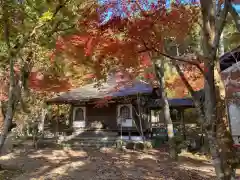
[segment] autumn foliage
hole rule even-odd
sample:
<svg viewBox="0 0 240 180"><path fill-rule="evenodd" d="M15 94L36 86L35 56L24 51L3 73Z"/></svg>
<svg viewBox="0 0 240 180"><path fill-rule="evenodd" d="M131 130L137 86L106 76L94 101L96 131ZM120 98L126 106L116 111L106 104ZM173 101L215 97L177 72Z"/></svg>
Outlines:
<svg viewBox="0 0 240 180"><path fill-rule="evenodd" d="M72 88L72 86L71 81L67 78L60 78L51 74L42 71L36 70L32 70L34 71L30 72L29 77L26 79L27 83L27 88L31 90L40 95L50 95L53 93L63 92L68 90ZM1 85L0 92L0 100L3 101L9 100L8 99L9 79L9 71L6 71L0 78ZM15 81L17 84L20 79L22 74L18 66L14 68L15 77Z"/></svg>
<svg viewBox="0 0 240 180"><path fill-rule="evenodd" d="M54 58L60 56L70 60L69 63L79 64L77 65L86 64L92 68L94 75L89 76L101 80L112 68L122 68L133 74L133 76L137 76L141 75L147 79L153 80L155 77L152 71L150 70L152 66L152 58L162 52L165 53L165 41L170 39L179 44L183 42L197 21L199 12L197 7L192 4L184 5L177 1L169 7L166 6L166 1L162 0L155 2L144 0L134 2L126 0L114 2L112 1L96 7L98 11L93 11L89 14L85 14L83 19L79 20L78 25L79 29L78 33L70 35L59 37L52 59L54 62ZM111 12L111 17L104 17L103 14L108 14ZM185 71L190 78L190 76L187 69ZM180 83L177 79L174 81Z"/></svg>
<svg viewBox="0 0 240 180"><path fill-rule="evenodd" d="M184 65L184 74L185 77L191 86L192 86L193 90L198 91L204 88L204 78L201 72L195 67L191 65ZM171 76L170 78L166 79L166 86L173 94L172 96L176 98L181 98L185 97L189 95L189 91L184 84L180 76L175 74L176 75Z"/></svg>

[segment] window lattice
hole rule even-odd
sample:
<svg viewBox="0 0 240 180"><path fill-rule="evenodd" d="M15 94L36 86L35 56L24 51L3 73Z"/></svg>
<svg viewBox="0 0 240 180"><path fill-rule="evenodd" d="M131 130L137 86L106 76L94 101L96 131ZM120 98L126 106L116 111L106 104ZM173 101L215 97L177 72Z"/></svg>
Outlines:
<svg viewBox="0 0 240 180"><path fill-rule="evenodd" d="M130 108L127 106L122 106L120 109L120 115L125 121L125 119L129 119L131 117L130 114Z"/></svg>
<svg viewBox="0 0 240 180"><path fill-rule="evenodd" d="M83 121L84 119L84 112L82 108L78 108L75 113L75 120L78 121Z"/></svg>

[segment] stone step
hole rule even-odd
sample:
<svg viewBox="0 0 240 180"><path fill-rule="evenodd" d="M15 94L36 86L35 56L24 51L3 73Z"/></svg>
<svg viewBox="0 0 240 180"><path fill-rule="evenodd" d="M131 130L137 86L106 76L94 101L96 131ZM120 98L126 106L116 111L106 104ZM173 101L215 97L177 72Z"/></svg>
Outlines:
<svg viewBox="0 0 240 180"><path fill-rule="evenodd" d="M86 137L88 136L78 136L71 138L75 140L81 140L79 141L84 140L101 140L106 141L111 140L115 140L119 137L117 136L108 136L104 137L92 136Z"/></svg>
<svg viewBox="0 0 240 180"><path fill-rule="evenodd" d="M47 138L40 141L39 142L41 145L38 147L46 147L54 145L52 144L58 145L56 144L60 144L64 146L64 144L68 144L71 148L76 149L82 149L85 147L99 148L106 147L114 147L116 144L117 138L112 138L108 139L104 138L90 137L87 138L85 137L81 138L73 139L66 141L56 141L56 139L54 138Z"/></svg>
<svg viewBox="0 0 240 180"><path fill-rule="evenodd" d="M81 139L73 139L68 141L64 141L63 143L64 145L64 143L69 144L72 149L82 149L86 147L98 148L107 147L114 147L116 144L116 138L114 139L109 140L108 138L108 140L104 139L102 140L95 138L96 139L92 139L82 138L84 139L79 140Z"/></svg>
<svg viewBox="0 0 240 180"><path fill-rule="evenodd" d="M91 136L95 136L99 137L99 136L103 137L106 136L104 137L113 136L117 136L118 134L117 132L105 131L88 131L82 130L78 130L74 132L73 131L73 135L77 136L86 137Z"/></svg>
<svg viewBox="0 0 240 180"><path fill-rule="evenodd" d="M75 148L79 149L77 148L92 147L98 148L107 147L114 147L116 145L115 141L111 142L104 142L106 143L101 142L97 142L93 143L89 142L74 142L70 144L71 148L75 149L73 148Z"/></svg>
<svg viewBox="0 0 240 180"><path fill-rule="evenodd" d="M92 144L94 145L95 144L115 144L116 141L104 141L106 142L102 141L72 141L71 144L76 145Z"/></svg>
<svg viewBox="0 0 240 180"><path fill-rule="evenodd" d="M95 149L106 148L113 148L117 146L113 145L109 145L98 144L94 145L80 145L76 146L75 144L75 146L71 146L71 149L74 150L83 150L87 148Z"/></svg>
<svg viewBox="0 0 240 180"><path fill-rule="evenodd" d="M112 144L116 143L116 140L107 141L103 141L91 140L84 140L80 141L73 140L69 141L64 141L63 143L73 144L77 145L75 144Z"/></svg>
<svg viewBox="0 0 240 180"><path fill-rule="evenodd" d="M65 141L63 142L76 144L83 143L93 143L91 144L98 143L115 143L117 140L117 138L106 139L102 138L104 139L96 138L91 138L91 139L84 138L82 139L71 139L67 141ZM43 138L45 139L40 140L45 142L48 143L53 142L57 142L57 139L53 138Z"/></svg>
<svg viewBox="0 0 240 180"><path fill-rule="evenodd" d="M63 136L65 135L59 137L59 141L63 141L76 140L83 140L88 139L86 140L95 139L101 140L103 139L107 140L116 139L118 135L117 133L113 132L105 132L99 131L101 132L94 131L90 131L84 132L86 131L82 131L78 130L80 131L75 132L71 135L67 136Z"/></svg>
<svg viewBox="0 0 240 180"><path fill-rule="evenodd" d="M69 144L76 143L88 143L92 144L101 143L115 143L117 140L116 136L115 138L103 138L93 137L89 138L91 137L86 138L82 137L83 138L75 138L67 140L60 140L57 142L62 143L71 143Z"/></svg>

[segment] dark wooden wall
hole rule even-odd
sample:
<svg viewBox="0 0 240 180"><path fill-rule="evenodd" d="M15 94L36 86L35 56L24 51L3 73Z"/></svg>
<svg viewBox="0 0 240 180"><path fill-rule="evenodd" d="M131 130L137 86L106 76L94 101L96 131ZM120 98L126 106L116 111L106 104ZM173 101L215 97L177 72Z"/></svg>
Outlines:
<svg viewBox="0 0 240 180"><path fill-rule="evenodd" d="M86 122L88 126L91 122L97 121L101 121L106 127L106 128L111 129L117 129L117 106L115 103L111 103L107 105L109 106L99 107L99 108L94 105L95 104L90 104L86 106Z"/></svg>
<svg viewBox="0 0 240 180"><path fill-rule="evenodd" d="M91 123L95 121L100 121L105 125L107 129L111 129L116 130L118 129L117 124L117 103L109 103L108 106L100 107L95 107L95 104L89 104L85 105L86 109L86 124L87 126ZM149 117L150 115L147 109L145 109L143 113L144 113L144 119L142 123L143 127L143 129L146 129L148 126L148 122L146 122L150 119ZM137 126L139 126L139 119L136 115L134 109L132 110L133 114L133 118L135 119ZM72 114L73 109L74 108L72 108L70 113ZM72 115L70 116L73 117Z"/></svg>

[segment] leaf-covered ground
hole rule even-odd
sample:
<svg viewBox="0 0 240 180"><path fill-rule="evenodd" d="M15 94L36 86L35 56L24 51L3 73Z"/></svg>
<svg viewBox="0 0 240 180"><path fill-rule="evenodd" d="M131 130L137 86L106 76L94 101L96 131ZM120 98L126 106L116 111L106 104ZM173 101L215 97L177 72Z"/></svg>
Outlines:
<svg viewBox="0 0 240 180"><path fill-rule="evenodd" d="M51 149L51 148L40 150L30 150L29 148L26 150L19 150L7 155L0 157L0 163L7 167L12 167L17 168L24 173L19 174L14 177L10 177L9 179L18 180L124 180L192 180L208 179L214 180L214 170L210 163L205 159L198 158L194 156L181 156L178 163L169 160L167 153L162 150L152 150L146 153L129 151L122 152L112 149L108 149L104 148L100 150L89 149L72 151L74 150Z"/></svg>
<svg viewBox="0 0 240 180"><path fill-rule="evenodd" d="M11 169L3 169L5 170L0 170L0 180L8 180L12 179L17 176L21 173L19 170Z"/></svg>

